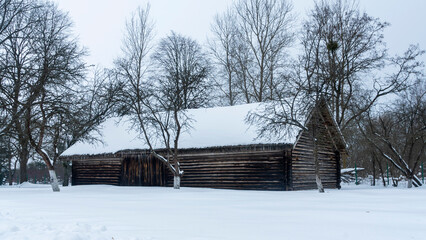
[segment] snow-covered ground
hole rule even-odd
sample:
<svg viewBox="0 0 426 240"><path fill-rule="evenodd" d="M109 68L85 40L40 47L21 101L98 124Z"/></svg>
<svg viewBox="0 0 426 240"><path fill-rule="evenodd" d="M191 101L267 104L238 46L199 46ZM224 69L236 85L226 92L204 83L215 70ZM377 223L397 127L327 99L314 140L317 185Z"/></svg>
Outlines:
<svg viewBox="0 0 426 240"><path fill-rule="evenodd" d="M0 240L34 239L83 240L92 239L113 240L136 239L183 239L187 240L218 239L228 240L249 239L257 240L274 239L358 240L363 239L426 239L426 187L407 189L403 188L344 185L341 190L328 190L323 195L314 190L287 192L223 190L184 188L180 190L160 187L119 187L102 185L63 187L59 193L53 193L49 185L37 185L25 184L20 187L0 186Z"/></svg>

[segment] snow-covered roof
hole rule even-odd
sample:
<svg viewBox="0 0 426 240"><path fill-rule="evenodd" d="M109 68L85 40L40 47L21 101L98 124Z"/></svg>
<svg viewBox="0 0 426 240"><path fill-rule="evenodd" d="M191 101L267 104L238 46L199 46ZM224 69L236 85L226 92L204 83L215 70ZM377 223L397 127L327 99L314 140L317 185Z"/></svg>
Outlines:
<svg viewBox="0 0 426 240"><path fill-rule="evenodd" d="M266 143L294 143L296 138L297 133L280 140L262 139L257 138L257 127L248 125L245 120L248 113L255 110L259 107L258 103L233 106L197 109L191 109L187 111L188 116L192 119L191 125L191 129L182 133L179 142L179 148L199 148L219 146L244 145ZM110 118L103 123L100 128L101 136L95 135L102 141L96 143L78 142L65 151L61 156L91 154L114 153L121 150L132 149L149 149L140 136L138 130L133 128L129 118L123 118ZM157 145L156 148L164 148L164 145Z"/></svg>

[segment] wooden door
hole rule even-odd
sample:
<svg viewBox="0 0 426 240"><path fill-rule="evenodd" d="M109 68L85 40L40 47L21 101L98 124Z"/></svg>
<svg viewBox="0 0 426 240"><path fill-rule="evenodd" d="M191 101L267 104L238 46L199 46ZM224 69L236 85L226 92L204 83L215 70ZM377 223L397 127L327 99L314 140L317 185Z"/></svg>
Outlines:
<svg viewBox="0 0 426 240"><path fill-rule="evenodd" d="M143 155L141 156L124 157L122 164L122 171L121 186L166 186L166 167L163 163L156 159L149 156Z"/></svg>

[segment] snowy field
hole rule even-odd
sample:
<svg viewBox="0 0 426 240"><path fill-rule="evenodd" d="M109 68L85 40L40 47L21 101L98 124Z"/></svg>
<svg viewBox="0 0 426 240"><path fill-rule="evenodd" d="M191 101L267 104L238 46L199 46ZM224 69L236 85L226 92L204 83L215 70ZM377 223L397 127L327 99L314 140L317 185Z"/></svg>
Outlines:
<svg viewBox="0 0 426 240"><path fill-rule="evenodd" d="M64 187L60 193L53 193L50 186L25 184L20 187L0 186L0 240L35 239L83 240L92 239L113 240L136 239L183 239L187 240L218 239L230 240L245 239L261 240L270 239L312 239L319 240L384 239L391 240L426 239L426 187L414 189L377 187L344 185L341 190L328 190L323 195L313 191L278 192L262 191L247 191L183 188L179 190L157 187L117 187L104 185Z"/></svg>

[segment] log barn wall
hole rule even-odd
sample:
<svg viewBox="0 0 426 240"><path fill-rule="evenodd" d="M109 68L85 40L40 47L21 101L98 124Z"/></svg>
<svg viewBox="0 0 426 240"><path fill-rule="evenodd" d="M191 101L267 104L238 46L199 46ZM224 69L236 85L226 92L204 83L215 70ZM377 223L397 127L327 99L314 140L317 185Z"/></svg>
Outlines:
<svg viewBox="0 0 426 240"><path fill-rule="evenodd" d="M200 149L182 149L179 153L181 169L185 172L180 182L182 187L202 187L228 189L275 190L289 190L289 167L292 144L261 144L256 145L206 148ZM162 162L149 155L144 151L122 151L104 159L97 156L73 158L72 181L73 185L90 184L107 184L127 186L173 186L173 175Z"/></svg>
<svg viewBox="0 0 426 240"><path fill-rule="evenodd" d="M73 160L72 165L72 185L102 184L116 185L120 185L122 172L122 158L118 158L104 157L100 156L95 158L90 158L75 160Z"/></svg>
<svg viewBox="0 0 426 240"><path fill-rule="evenodd" d="M314 151L313 132L312 130L315 124L316 128L315 137L317 140L319 167L320 165L319 172L324 188L340 188L340 152L338 148L338 144L335 137L330 129L333 128L333 124L323 111L314 113L307 124L308 131L302 131L292 151L292 186L293 190L316 189Z"/></svg>
<svg viewBox="0 0 426 240"><path fill-rule="evenodd" d="M203 187L227 189L268 190L288 190L287 166L290 160L288 153L291 149L291 145L278 144L276 145L263 145L231 147L216 149L211 148L194 151L188 150L180 152L180 164L184 174L181 180L181 186L188 187ZM173 186L173 176L169 171L167 177L167 186Z"/></svg>

